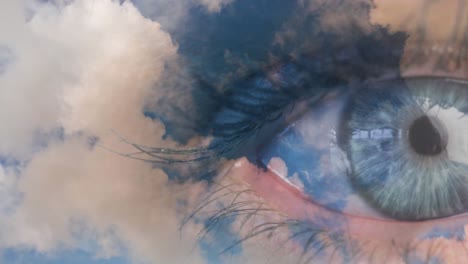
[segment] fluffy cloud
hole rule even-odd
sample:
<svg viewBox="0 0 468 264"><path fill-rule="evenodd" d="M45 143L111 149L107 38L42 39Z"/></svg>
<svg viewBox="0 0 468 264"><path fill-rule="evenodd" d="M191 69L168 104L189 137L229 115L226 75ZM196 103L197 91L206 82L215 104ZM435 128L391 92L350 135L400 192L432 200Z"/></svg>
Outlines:
<svg viewBox="0 0 468 264"><path fill-rule="evenodd" d="M121 157L93 145L96 137L100 144L128 152L128 146L119 142L111 130L117 131L135 142L151 145L160 145L164 127L141 114L144 99L155 94L152 88L160 79L164 63L177 57L177 50L168 34L161 30L159 24L144 18L130 2L84 0L68 3L26 5L19 1L4 1L0 4L1 16L8 21L0 26L0 44L10 50L14 57L0 77L0 121L2 125L0 132L0 153L26 162L15 171L6 162L0 170L0 193L2 200L2 207L0 247L27 247L49 253L63 248L84 247L82 233L93 237L99 256L106 257L118 254L121 246L137 261L158 261L162 263L180 263L186 260L194 245L192 237L198 228L189 224L185 230L187 238L183 243L178 235L181 213L177 211L178 198L202 192L204 185L174 185L169 182L166 174L140 162ZM196 250L192 253L190 263L203 263ZM22 193L21 203L15 198ZM13 211L10 206L17 206Z"/></svg>

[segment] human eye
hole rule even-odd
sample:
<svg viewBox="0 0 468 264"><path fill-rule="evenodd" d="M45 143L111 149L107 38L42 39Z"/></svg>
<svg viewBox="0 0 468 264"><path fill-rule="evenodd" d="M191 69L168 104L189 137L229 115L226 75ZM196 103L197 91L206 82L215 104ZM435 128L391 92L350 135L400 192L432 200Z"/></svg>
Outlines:
<svg viewBox="0 0 468 264"><path fill-rule="evenodd" d="M234 259L240 255L249 255L249 246L259 251L267 243L273 244L273 258L280 263L378 263L384 261L391 263L457 263L465 259L466 190L466 151L465 134L467 103L466 62L466 39L459 35L461 25L456 27L456 37L446 42L444 29L430 30L429 5L425 2L409 9L421 11L420 20L402 23L394 13L388 18L379 13L379 6L391 11L395 6L405 6L404 2L391 4L378 0L373 20L389 24L394 32L367 28L355 39L338 30L346 40L337 44L319 45L323 39L302 40L291 31L277 38L294 46L289 55L257 68L228 84L211 123L213 142L201 152L194 151L186 161L211 160L213 151L224 160L222 177L218 175L210 193L187 219L206 219L201 238L213 241L210 251L229 254ZM330 32L339 27L326 18ZM297 32L315 34L306 25ZM309 47L300 52L296 42ZM326 4L320 12L330 12ZM457 17L457 23L463 24L463 19ZM347 5L331 5L339 9ZM294 18L290 23L299 26ZM397 30L407 31L407 36ZM417 31L410 27L415 23ZM325 33L317 35L327 38Z"/></svg>

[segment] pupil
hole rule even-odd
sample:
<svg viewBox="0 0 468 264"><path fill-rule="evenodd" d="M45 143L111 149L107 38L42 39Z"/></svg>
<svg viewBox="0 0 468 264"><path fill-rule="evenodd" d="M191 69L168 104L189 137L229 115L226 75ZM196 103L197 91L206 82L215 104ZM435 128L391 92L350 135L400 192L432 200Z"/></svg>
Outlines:
<svg viewBox="0 0 468 264"><path fill-rule="evenodd" d="M445 147L441 134L437 128L436 120L431 119L427 116L422 116L414 121L411 125L409 129L409 141L413 149L418 153L422 155L427 155L429 156L436 155L442 152Z"/></svg>

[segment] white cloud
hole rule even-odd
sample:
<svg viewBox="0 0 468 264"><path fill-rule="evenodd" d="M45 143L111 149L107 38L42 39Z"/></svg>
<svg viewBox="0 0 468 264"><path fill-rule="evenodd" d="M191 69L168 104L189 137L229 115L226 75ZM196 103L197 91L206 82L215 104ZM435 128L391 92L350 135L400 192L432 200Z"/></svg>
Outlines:
<svg viewBox="0 0 468 264"><path fill-rule="evenodd" d="M206 7L208 11L213 12L218 12L226 5L227 5L234 1L232 0L196 0L202 5Z"/></svg>
<svg viewBox="0 0 468 264"><path fill-rule="evenodd" d="M191 252L190 263L203 263L196 249L192 253L195 229L189 224L185 230L187 240L180 240L179 234L180 212L176 212L178 198L195 195L204 188L202 184L186 186L171 184L163 172L143 163L127 159L98 148L90 148L86 135L98 136L103 144L113 147L119 143L111 132L111 128L139 143L154 145L161 144L160 139L165 127L141 115L142 102L150 95L154 95L153 86L160 78L164 63L175 58L177 50L168 34L161 30L159 24L144 18L130 2L120 5L117 1L105 0L99 1L84 0L62 5L45 4L35 7L33 16L26 22L23 5L18 1L2 1L0 7L2 19L7 22L0 25L0 44L10 48L15 56L15 60L0 77L0 139L0 153L30 161L21 172L7 175L2 171L0 179L0 198L10 197L15 185L24 196L22 202L13 214L0 216L0 247L30 247L43 252L53 252L63 247L81 247L75 233L83 231L77 222L84 222L87 230L96 235L99 256L108 257L118 253L117 246L121 243L127 248L135 261L156 261L160 263L183 263ZM46 148L34 151L33 134L55 130L59 127L63 128L65 140L53 139Z"/></svg>
<svg viewBox="0 0 468 264"><path fill-rule="evenodd" d="M235 1L233 0L176 0L172 1L164 0L131 0L138 8L143 15L162 24L167 30L175 30L183 28L186 24L184 19L191 8L195 6L203 6L208 13L216 13L222 10L222 8Z"/></svg>

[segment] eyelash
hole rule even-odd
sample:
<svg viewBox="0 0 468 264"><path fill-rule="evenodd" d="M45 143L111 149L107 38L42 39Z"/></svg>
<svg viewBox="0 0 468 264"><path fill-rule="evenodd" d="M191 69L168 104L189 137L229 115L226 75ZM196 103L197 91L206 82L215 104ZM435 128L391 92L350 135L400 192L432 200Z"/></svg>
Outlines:
<svg viewBox="0 0 468 264"><path fill-rule="evenodd" d="M258 84L262 82L265 84L270 82L263 74L255 73L234 84L234 88L227 92L223 96L215 95L213 98L221 101L218 114L211 123L211 133L216 139L208 146L204 147L173 149L175 148L157 148L138 144L131 142L114 132L123 142L132 146L137 150L137 152L125 154L117 153L126 157L156 164L162 166L176 164L193 164L202 162L214 162L222 157L227 157L232 158L237 154L235 153L239 146L245 146L245 142L257 136L258 131L268 124L280 118L288 106L292 106L295 100L303 94L302 87L290 87L288 82L284 82L278 86L272 87L263 87ZM295 66L288 65L283 68L290 68ZM207 85L203 81L199 83Z"/></svg>
<svg viewBox="0 0 468 264"><path fill-rule="evenodd" d="M198 215L202 219L207 219L203 228L198 235L198 242L203 241L211 232L215 232L216 228L220 226L224 226L225 222L230 220L231 217L241 217L241 225L238 230L239 232L243 231L250 221L255 222L255 218L261 216L272 219L280 217L279 221L263 222L257 225L253 224L240 239L234 241L218 254L224 254L228 253L237 246L245 242L258 236L265 235L268 239L272 240L274 234L282 230L287 232L293 230L297 230L290 235L284 243L294 239L299 239L304 235L306 243L298 259L298 263L311 263L316 255L326 248L334 246L338 249L339 243L334 244L330 244L324 241L331 239L327 230L313 228L313 224L290 219L265 205L261 200L255 199L249 199L253 191L246 189L233 190L238 187L235 183L228 185L219 185L204 198L200 206L195 209L182 223L182 227L189 221L195 219ZM208 210L203 213L203 209L222 199L226 199L226 196L232 197L225 207L212 211ZM312 252L308 250L318 246L318 249ZM247 195L247 200L242 200L242 195Z"/></svg>

